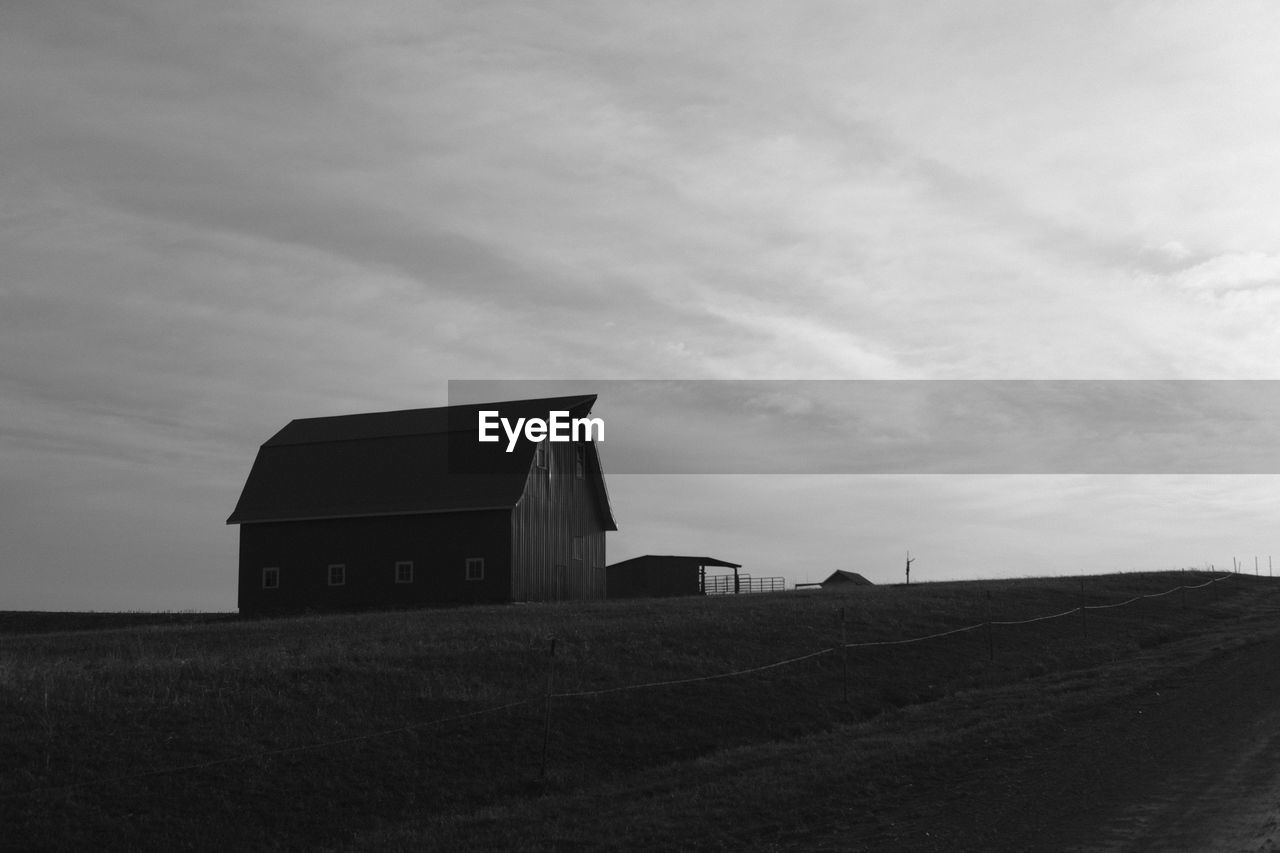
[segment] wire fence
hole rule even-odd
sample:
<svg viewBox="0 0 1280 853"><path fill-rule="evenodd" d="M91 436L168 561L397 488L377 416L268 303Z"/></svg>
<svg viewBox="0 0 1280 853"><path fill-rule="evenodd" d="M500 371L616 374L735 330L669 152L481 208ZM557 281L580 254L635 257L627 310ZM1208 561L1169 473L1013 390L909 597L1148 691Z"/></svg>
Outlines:
<svg viewBox="0 0 1280 853"><path fill-rule="evenodd" d="M782 577L753 577L748 574L739 574L738 576L726 575L714 575L706 577L703 592L707 596L716 595L743 594L781 592L786 591L786 579Z"/></svg>
<svg viewBox="0 0 1280 853"><path fill-rule="evenodd" d="M594 697L737 678L786 667L848 650L917 644L998 626L1019 626L1059 619L1089 612L1116 609L1186 591L1204 589L1231 578L1230 573L1210 578L1199 584L1183 584L1161 592L1135 596L1123 601L1104 604L1084 604L1056 613L1019 620L987 620L927 635L893 640L845 642L760 665L697 676L631 683L596 689L555 691L554 686L554 639L545 691L532 697L463 713L376 731L306 744L257 751L202 761L54 785L33 787L25 790L0 794L0 800L10 800L40 794L64 792L97 786L103 786L170 774L193 772L224 765L329 748L424 730L454 722L496 714L518 708L542 705L546 716L546 731L549 732L553 701ZM542 771L546 772L546 737L544 733Z"/></svg>

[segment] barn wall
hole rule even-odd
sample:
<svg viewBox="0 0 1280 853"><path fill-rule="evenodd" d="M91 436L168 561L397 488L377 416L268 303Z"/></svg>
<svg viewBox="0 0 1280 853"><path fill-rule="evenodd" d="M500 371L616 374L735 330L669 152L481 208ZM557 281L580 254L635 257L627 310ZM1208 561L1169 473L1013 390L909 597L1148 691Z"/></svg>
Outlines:
<svg viewBox="0 0 1280 853"><path fill-rule="evenodd" d="M509 600L511 584L510 557L510 514L509 510L376 518L241 524L238 606L241 612L310 609L320 610ZM466 580L465 563L467 557L484 557L484 580ZM328 565L336 563L346 564L346 583L342 586L328 586ZM276 590L262 588L262 568L270 566L279 567L280 585ZM395 583L395 562L414 562L413 582Z"/></svg>
<svg viewBox="0 0 1280 853"><path fill-rule="evenodd" d="M521 601L550 601L576 599L603 599L605 592L605 531L594 493L593 479L589 467L582 478L576 477L575 444L546 442L547 466L532 468L522 497L513 512L511 520L512 572L511 599ZM573 539L576 535L583 538L582 559L573 559ZM592 454L587 453L586 464L593 465Z"/></svg>
<svg viewBox="0 0 1280 853"><path fill-rule="evenodd" d="M700 595L699 567L684 560L666 560L656 554L629 560L607 567L608 598L656 597L692 595Z"/></svg>

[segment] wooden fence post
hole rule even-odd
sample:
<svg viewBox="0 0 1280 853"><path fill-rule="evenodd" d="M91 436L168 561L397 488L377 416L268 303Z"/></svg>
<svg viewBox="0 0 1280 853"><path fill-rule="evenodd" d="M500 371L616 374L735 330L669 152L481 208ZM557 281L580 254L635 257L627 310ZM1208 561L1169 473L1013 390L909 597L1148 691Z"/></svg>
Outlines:
<svg viewBox="0 0 1280 853"><path fill-rule="evenodd" d="M1082 638L1087 639L1087 615L1085 593L1085 581L1083 575L1080 580L1080 606L1082 633Z"/></svg>
<svg viewBox="0 0 1280 853"><path fill-rule="evenodd" d="M986 602L985 606L986 612L986 629L989 658L990 661L994 661L994 644L992 618L992 613L991 594L989 590L986 593Z"/></svg>
<svg viewBox="0 0 1280 853"><path fill-rule="evenodd" d="M841 608L840 614L841 630L842 674L842 694L843 702L848 705L848 657L846 613L845 608Z"/></svg>
<svg viewBox="0 0 1280 853"><path fill-rule="evenodd" d="M556 639L553 635L551 639L548 662L547 681L544 711L544 736L542 745L540 778L545 780L547 771L547 764L548 748L551 726L551 713L554 678L554 670Z"/></svg>

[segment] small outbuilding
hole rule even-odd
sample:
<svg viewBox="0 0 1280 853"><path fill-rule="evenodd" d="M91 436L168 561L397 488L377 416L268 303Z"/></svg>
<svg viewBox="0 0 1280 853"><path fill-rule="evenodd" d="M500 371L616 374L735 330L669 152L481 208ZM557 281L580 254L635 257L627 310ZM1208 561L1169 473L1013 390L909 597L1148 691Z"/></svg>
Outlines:
<svg viewBox="0 0 1280 853"><path fill-rule="evenodd" d="M859 573L842 570L838 570L819 584L823 590L834 590L847 589L854 586L868 586L874 584Z"/></svg>
<svg viewBox="0 0 1280 853"><path fill-rule="evenodd" d="M733 591L738 592L738 570L742 565L705 556L644 555L609 565L606 569L606 598L632 598L674 596L707 594L707 567L713 567L733 569Z"/></svg>

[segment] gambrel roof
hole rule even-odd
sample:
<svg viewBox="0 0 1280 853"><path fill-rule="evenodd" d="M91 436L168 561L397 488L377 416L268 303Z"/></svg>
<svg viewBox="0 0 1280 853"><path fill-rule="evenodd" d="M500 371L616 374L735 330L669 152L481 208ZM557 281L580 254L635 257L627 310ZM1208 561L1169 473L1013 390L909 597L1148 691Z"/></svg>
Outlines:
<svg viewBox="0 0 1280 853"><path fill-rule="evenodd" d="M537 443L521 439L509 454L505 435L496 443L477 442L478 415L481 410L496 410L512 424L516 418L548 418L553 411L568 411L570 417L586 417L596 400L595 395L584 395L293 420L261 446L229 524L416 514L513 508L523 495ZM616 530L595 445L584 441L587 455L586 477L593 487L604 529Z"/></svg>

